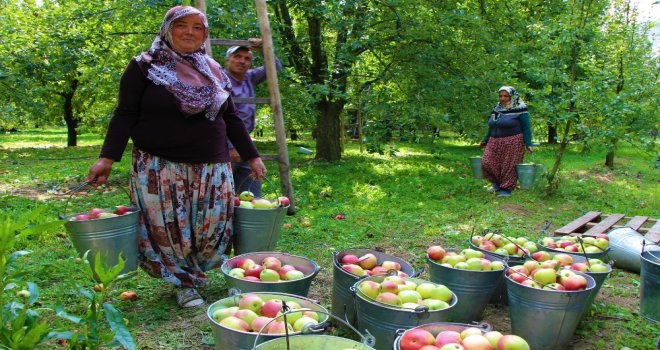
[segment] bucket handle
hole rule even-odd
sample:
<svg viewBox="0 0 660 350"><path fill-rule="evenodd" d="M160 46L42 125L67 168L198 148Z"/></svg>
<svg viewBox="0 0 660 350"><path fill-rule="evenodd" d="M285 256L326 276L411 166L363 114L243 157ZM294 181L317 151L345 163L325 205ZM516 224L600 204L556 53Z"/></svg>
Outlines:
<svg viewBox="0 0 660 350"><path fill-rule="evenodd" d="M262 178L268 183L269 187L273 187L275 193L278 197L282 195L276 188L272 181L266 176L266 177ZM238 189L242 188L243 184L249 179L250 180L249 185L253 185L251 184L254 183L255 179L251 177L248 177L243 179L237 188ZM236 193L236 197L240 194Z"/></svg>
<svg viewBox="0 0 660 350"><path fill-rule="evenodd" d="M411 276L409 277L416 278L420 276L426 271L427 265L424 265Z"/></svg>
<svg viewBox="0 0 660 350"><path fill-rule="evenodd" d="M304 308L297 310L292 310L287 306L284 300L282 309L286 311L280 315L278 315L263 326L258 332L253 344L252 350L256 350L259 336L263 334L263 330L267 328L270 324L282 316L286 323L286 315L294 312L311 311L326 315L338 321L349 328L359 336L363 344L372 347L375 345L375 338L366 329L365 331L366 335L364 335L347 322L336 316L321 310L315 310ZM327 322L314 325L305 325L301 331L301 334L319 333L325 330L328 326ZM285 335L287 342L287 349L291 349L288 342L289 335L287 329Z"/></svg>
<svg viewBox="0 0 660 350"><path fill-rule="evenodd" d="M67 209L71 199L76 193L95 182L96 182L96 179L92 179L91 181L86 181L80 184L73 187L67 192L69 195L65 203L64 209L62 214L59 214L59 218L63 220L67 217ZM128 196L131 206L134 206L129 192L122 186L117 186L122 189L124 193Z"/></svg>

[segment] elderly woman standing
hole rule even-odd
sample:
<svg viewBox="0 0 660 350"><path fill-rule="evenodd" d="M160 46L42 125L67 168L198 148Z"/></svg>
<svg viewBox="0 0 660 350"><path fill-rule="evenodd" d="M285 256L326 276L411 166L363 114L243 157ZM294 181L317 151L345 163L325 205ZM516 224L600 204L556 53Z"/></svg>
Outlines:
<svg viewBox="0 0 660 350"><path fill-rule="evenodd" d="M234 197L232 172L227 144L230 140L242 157L249 160L253 178L261 179L265 176L266 170L257 150L237 113L229 92L231 88L229 80L218 63L208 56L203 45L208 35L208 24L204 14L191 6L176 6L166 13L161 28L150 49L130 61L120 80L118 103L109 125L99 159L90 169L87 180L101 184L106 182L115 161L120 161L129 138L134 142L130 182L132 199L141 210L139 242L139 264L148 274L177 286L177 301L181 307L193 307L204 303L196 288L208 281L204 272L220 265L222 256L233 232L232 222Z"/></svg>
<svg viewBox="0 0 660 350"><path fill-rule="evenodd" d="M510 196L516 185L517 181L516 164L523 162L525 148L531 153L533 149L531 143L532 136L529 115L527 107L513 87L509 86L503 86L498 90L499 102L493 110L488 120L489 129L482 143L485 149L482 159L482 169L484 177L492 183L492 188L488 191L494 193L499 192L499 196Z"/></svg>

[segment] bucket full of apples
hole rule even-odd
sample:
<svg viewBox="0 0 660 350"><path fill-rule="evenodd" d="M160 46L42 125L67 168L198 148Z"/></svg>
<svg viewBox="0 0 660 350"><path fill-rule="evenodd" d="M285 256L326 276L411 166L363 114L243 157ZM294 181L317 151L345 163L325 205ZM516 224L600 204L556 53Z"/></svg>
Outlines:
<svg viewBox="0 0 660 350"><path fill-rule="evenodd" d="M503 334L500 332L492 330L492 328L488 323L470 324L439 322L424 325L405 330L405 329L397 331L397 337L394 343L394 350L415 350L419 349L432 350L447 349L451 350L474 349L508 350L509 349L530 350L530 347L526 340L516 335L510 334Z"/></svg>
<svg viewBox="0 0 660 350"><path fill-rule="evenodd" d="M252 349L258 343L290 335L298 335L306 327L325 322L328 318L326 309L313 300L299 296L283 293L258 293L244 293L234 294L213 303L207 308L207 317L211 325L216 350L243 350ZM286 318L279 316L286 314Z"/></svg>
<svg viewBox="0 0 660 350"><path fill-rule="evenodd" d="M599 259L605 259L610 249L609 240L607 234L600 234L596 236L588 236L580 237L576 236L544 237L539 240L539 244L543 250L558 253L564 253L583 256L588 259L592 258Z"/></svg>
<svg viewBox="0 0 660 350"><path fill-rule="evenodd" d="M469 248L463 249L450 249L446 250L440 246L432 246L427 249L426 258L429 264L430 281L444 284L458 296L458 302L449 321L456 322L474 322L479 321L489 301L501 283L505 266L505 262L501 259L488 253Z"/></svg>
<svg viewBox="0 0 660 350"><path fill-rule="evenodd" d="M421 279L392 275L390 276L373 276L364 278L356 282L351 289L354 294L357 319L357 326L358 330L372 334L376 339L375 350L391 350L398 329L406 329L429 323L448 321L458 300L457 296L445 285Z"/></svg>
<svg viewBox="0 0 660 350"><path fill-rule="evenodd" d="M138 235L138 227L140 210L136 207L131 205L119 205L113 208L95 208L85 211L72 214L67 214L68 199L64 209L64 214L60 214L60 219L65 220L64 225L69 238L81 258L89 250L88 258L94 272L95 257L98 253L103 261L109 266L115 266L121 257L125 263L121 273L126 274L137 270L137 261L138 251L137 247ZM86 183L77 188L74 192L88 184Z"/></svg>
<svg viewBox="0 0 660 350"><path fill-rule="evenodd" d="M277 292L303 296L307 296L313 279L319 272L320 266L311 259L279 252L256 252L239 255L225 261L221 267L228 287L238 289L244 292Z"/></svg>
<svg viewBox="0 0 660 350"><path fill-rule="evenodd" d="M586 273L566 268L550 267L537 269L530 274L524 265L516 265L506 270L506 279L512 332L526 339L533 350L552 350L567 349L571 339L584 312L589 308L590 296L596 285L595 280Z"/></svg>
<svg viewBox="0 0 660 350"><path fill-rule="evenodd" d="M346 320L352 324L356 322L355 308L353 294L350 289L358 280L366 276L379 275L384 275L391 271L396 271L396 274L403 277L414 276L415 271L411 264L400 258L375 249L363 248L351 248L333 253L333 282L332 305L331 311L333 315Z"/></svg>
<svg viewBox="0 0 660 350"><path fill-rule="evenodd" d="M274 199L260 198L256 198L250 191L243 191L235 198L234 205L235 220L234 221L234 254L238 255L251 252L266 251L270 251L274 250L283 224L284 219L290 203L289 197L280 196Z"/></svg>

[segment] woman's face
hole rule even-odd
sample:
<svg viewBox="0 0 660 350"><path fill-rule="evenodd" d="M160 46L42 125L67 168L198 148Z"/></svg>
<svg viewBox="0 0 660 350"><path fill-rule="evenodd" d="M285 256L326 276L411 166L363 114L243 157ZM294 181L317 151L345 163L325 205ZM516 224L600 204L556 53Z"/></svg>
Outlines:
<svg viewBox="0 0 660 350"><path fill-rule="evenodd" d="M174 50L183 53L192 53L200 48L204 41L206 30L200 16L196 15L188 15L176 20L172 25L171 33L172 39L172 46Z"/></svg>
<svg viewBox="0 0 660 350"><path fill-rule="evenodd" d="M508 105L510 101L510 97L507 91L501 90L503 91L499 91L499 100L500 104L504 106Z"/></svg>

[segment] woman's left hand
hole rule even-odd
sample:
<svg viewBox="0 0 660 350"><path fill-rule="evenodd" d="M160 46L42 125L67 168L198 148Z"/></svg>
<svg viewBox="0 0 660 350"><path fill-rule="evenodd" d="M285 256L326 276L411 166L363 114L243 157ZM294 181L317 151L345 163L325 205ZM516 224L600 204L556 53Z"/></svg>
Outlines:
<svg viewBox="0 0 660 350"><path fill-rule="evenodd" d="M533 153L533 148L534 147L530 146L525 147L527 148L527 150L529 153Z"/></svg>
<svg viewBox="0 0 660 350"><path fill-rule="evenodd" d="M256 157L249 160L249 165L251 169L251 173L250 176L255 179L257 180L261 180L265 178L267 171L265 166L261 158L260 157Z"/></svg>

